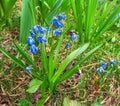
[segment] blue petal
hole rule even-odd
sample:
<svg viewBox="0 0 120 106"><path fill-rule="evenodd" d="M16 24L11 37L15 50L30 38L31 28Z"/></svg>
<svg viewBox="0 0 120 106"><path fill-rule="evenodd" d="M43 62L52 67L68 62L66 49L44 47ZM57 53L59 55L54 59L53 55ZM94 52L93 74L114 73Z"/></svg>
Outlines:
<svg viewBox="0 0 120 106"><path fill-rule="evenodd" d="M61 34L62 30L56 29L55 31L54 29L54 34L57 36Z"/></svg>
<svg viewBox="0 0 120 106"><path fill-rule="evenodd" d="M55 24L58 20L58 18L57 17L53 17L52 22L50 23Z"/></svg>
<svg viewBox="0 0 120 106"><path fill-rule="evenodd" d="M31 29L35 32L38 32L39 30L40 25L36 25Z"/></svg>
<svg viewBox="0 0 120 106"><path fill-rule="evenodd" d="M55 24L57 28L62 27L65 25L60 21L59 21L57 17L55 17L52 19L52 23L54 26Z"/></svg>
<svg viewBox="0 0 120 106"><path fill-rule="evenodd" d="M44 34L45 31L47 31L47 29L43 27L39 26L38 28L38 32L39 30L40 34Z"/></svg>
<svg viewBox="0 0 120 106"><path fill-rule="evenodd" d="M26 71L30 73L32 73L33 68L31 66L27 66L29 67L26 67Z"/></svg>
<svg viewBox="0 0 120 106"><path fill-rule="evenodd" d="M35 41L34 40L30 35L27 40L27 42L30 46L31 45L35 44Z"/></svg>
<svg viewBox="0 0 120 106"><path fill-rule="evenodd" d="M103 67L99 67L98 69L97 67L97 72L99 72L104 73L105 71Z"/></svg>
<svg viewBox="0 0 120 106"><path fill-rule="evenodd" d="M108 65L107 64L106 62L102 62L100 66L104 68Z"/></svg>
<svg viewBox="0 0 120 106"><path fill-rule="evenodd" d="M47 40L45 35L40 35L42 36L38 36L38 42L42 43L42 42L46 43Z"/></svg>
<svg viewBox="0 0 120 106"><path fill-rule="evenodd" d="M118 63L114 60L110 60L110 64L113 65L117 64Z"/></svg>
<svg viewBox="0 0 120 106"><path fill-rule="evenodd" d="M65 20L66 18L65 14L64 13L64 12L61 13L57 16L61 19Z"/></svg>
<svg viewBox="0 0 120 106"><path fill-rule="evenodd" d="M72 34L70 39L73 40L77 39L79 36L77 34L73 33Z"/></svg>
<svg viewBox="0 0 120 106"><path fill-rule="evenodd" d="M34 31L32 30L30 30L30 33L31 37L35 37L36 35Z"/></svg>
<svg viewBox="0 0 120 106"><path fill-rule="evenodd" d="M67 49L69 49L71 47L70 43L67 43L65 47Z"/></svg>
<svg viewBox="0 0 120 106"><path fill-rule="evenodd" d="M61 22L59 21L55 21L57 22L55 24L57 28L62 27L65 25Z"/></svg>
<svg viewBox="0 0 120 106"><path fill-rule="evenodd" d="M30 48L30 52L32 53L36 53L34 54L38 53L38 49L35 45L31 45Z"/></svg>

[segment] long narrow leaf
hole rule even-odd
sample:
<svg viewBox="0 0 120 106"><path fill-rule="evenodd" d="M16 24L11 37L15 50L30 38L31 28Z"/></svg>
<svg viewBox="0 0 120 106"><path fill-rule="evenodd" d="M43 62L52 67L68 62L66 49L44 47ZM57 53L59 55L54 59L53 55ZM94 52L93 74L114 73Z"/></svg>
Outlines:
<svg viewBox="0 0 120 106"><path fill-rule="evenodd" d="M9 58L19 66L24 69L26 68L26 65L19 59L18 59L14 56L5 50L1 47L0 46L0 51L6 56Z"/></svg>
<svg viewBox="0 0 120 106"><path fill-rule="evenodd" d="M36 0L23 0L22 3L22 12L21 16L20 31L20 40L22 43L26 43L26 40L29 35L29 31L36 23L36 16L35 12L36 14L35 8L36 4L35 6L36 2Z"/></svg>
<svg viewBox="0 0 120 106"><path fill-rule="evenodd" d="M52 79L52 80L54 84L55 82L62 73L68 64L73 60L79 55L81 54L88 48L89 44L90 43L86 43L86 44L74 51L64 59L59 68L55 74Z"/></svg>
<svg viewBox="0 0 120 106"><path fill-rule="evenodd" d="M68 78L69 78L78 71L78 65L80 65L92 55L95 51L99 49L102 45L100 45L96 47L89 52L88 52L84 58L79 60L73 67L65 72L57 81L57 83L59 83L67 79Z"/></svg>

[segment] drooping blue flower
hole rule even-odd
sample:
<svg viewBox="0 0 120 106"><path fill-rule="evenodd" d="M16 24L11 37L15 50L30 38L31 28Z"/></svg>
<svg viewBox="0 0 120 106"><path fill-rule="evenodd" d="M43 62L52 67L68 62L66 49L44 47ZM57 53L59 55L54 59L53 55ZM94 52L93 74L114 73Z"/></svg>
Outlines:
<svg viewBox="0 0 120 106"><path fill-rule="evenodd" d="M31 66L27 66L29 67L26 67L26 71L31 74L33 69Z"/></svg>
<svg viewBox="0 0 120 106"><path fill-rule="evenodd" d="M34 54L38 53L38 49L34 44L30 46L30 52L32 53L36 53Z"/></svg>
<svg viewBox="0 0 120 106"><path fill-rule="evenodd" d="M52 23L54 26L55 24L57 28L62 27L65 25L60 21L59 21L57 17L55 17L52 19Z"/></svg>
<svg viewBox="0 0 120 106"><path fill-rule="evenodd" d="M98 69L97 67L97 72L99 72L104 73L105 71L103 67L99 67Z"/></svg>
<svg viewBox="0 0 120 106"><path fill-rule="evenodd" d="M58 36L61 34L62 30L56 29L55 31L54 29L54 33L57 37Z"/></svg>
<svg viewBox="0 0 120 106"><path fill-rule="evenodd" d="M36 25L31 29L35 32L38 32L39 30L40 25Z"/></svg>
<svg viewBox="0 0 120 106"><path fill-rule="evenodd" d="M42 27L39 25L35 25L30 31L31 36L34 37L35 37L37 33L44 34L45 31L47 31L46 28Z"/></svg>
<svg viewBox="0 0 120 106"><path fill-rule="evenodd" d="M30 33L31 37L36 37L36 35L34 31L32 30L30 30Z"/></svg>
<svg viewBox="0 0 120 106"><path fill-rule="evenodd" d="M116 65L118 63L114 60L110 60L110 64L112 65Z"/></svg>
<svg viewBox="0 0 120 106"><path fill-rule="evenodd" d="M30 46L31 45L35 44L35 41L34 40L30 35L27 40L27 42Z"/></svg>
<svg viewBox="0 0 120 106"><path fill-rule="evenodd" d="M102 62L100 65L100 67L106 68L105 67L107 66L107 63L106 62Z"/></svg>
<svg viewBox="0 0 120 106"><path fill-rule="evenodd" d="M65 47L67 49L69 49L71 47L70 43L67 43Z"/></svg>
<svg viewBox="0 0 120 106"><path fill-rule="evenodd" d="M73 40L77 39L79 36L77 34L73 33L72 34L70 39Z"/></svg>
<svg viewBox="0 0 120 106"><path fill-rule="evenodd" d="M42 43L42 42L46 43L47 40L45 35L41 34L43 35L38 36L38 42Z"/></svg>
<svg viewBox="0 0 120 106"><path fill-rule="evenodd" d="M58 16L60 19L61 21L61 19L65 20L66 18L65 14L64 13L64 12L60 13Z"/></svg>
<svg viewBox="0 0 120 106"><path fill-rule="evenodd" d="M51 24L55 24L58 20L59 19L55 16L56 17L53 17Z"/></svg>
<svg viewBox="0 0 120 106"><path fill-rule="evenodd" d="M38 27L38 32L39 30L40 34L44 34L45 31L47 31L47 29L43 27L39 26Z"/></svg>
<svg viewBox="0 0 120 106"><path fill-rule="evenodd" d="M61 21L57 21L55 24L57 28L65 26L64 25Z"/></svg>

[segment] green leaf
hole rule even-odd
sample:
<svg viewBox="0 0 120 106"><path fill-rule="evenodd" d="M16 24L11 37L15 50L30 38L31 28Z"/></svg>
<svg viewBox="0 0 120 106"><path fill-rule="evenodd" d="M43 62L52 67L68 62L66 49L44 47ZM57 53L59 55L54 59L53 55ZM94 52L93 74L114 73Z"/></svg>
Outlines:
<svg viewBox="0 0 120 106"><path fill-rule="evenodd" d="M47 72L48 74L48 62L46 50L45 45L45 43L42 43L41 46L41 58L43 70Z"/></svg>
<svg viewBox="0 0 120 106"><path fill-rule="evenodd" d="M7 17L9 16L12 9L14 5L17 0L1 0L0 3L2 6L2 8L4 12L3 15L4 13L5 18L9 18Z"/></svg>
<svg viewBox="0 0 120 106"><path fill-rule="evenodd" d="M0 51L6 56L9 58L19 66L24 69L26 68L26 65L19 59L18 59L14 56L5 50L1 47L0 46Z"/></svg>
<svg viewBox="0 0 120 106"><path fill-rule="evenodd" d="M90 43L87 43L85 44L81 47L74 51L64 59L56 73L54 75L52 79L53 83L55 83L55 82L59 77L62 73L68 64L78 56L81 54L88 48L89 44Z"/></svg>
<svg viewBox="0 0 120 106"><path fill-rule="evenodd" d="M36 105L37 106L44 106L44 103L49 99L51 95L47 94L45 95L43 95L43 96L38 102Z"/></svg>
<svg viewBox="0 0 120 106"><path fill-rule="evenodd" d="M100 104L101 103L96 102L91 105L93 106L104 106Z"/></svg>
<svg viewBox="0 0 120 106"><path fill-rule="evenodd" d="M117 14L120 13L120 7L119 3L115 9L114 6L115 5L116 5L118 0L115 0L111 1L107 0L103 1L100 5L98 2L98 0L71 0L71 4L73 12L75 23L76 21L75 27L77 30L80 36L79 39L80 37L80 43L84 44L86 42L90 42L92 41L91 45L92 43L93 45L95 41L96 43L106 31L112 27L116 21L114 19Z"/></svg>
<svg viewBox="0 0 120 106"><path fill-rule="evenodd" d="M86 106L82 104L81 103L74 100L71 100L67 98L64 98L63 105L64 106Z"/></svg>
<svg viewBox="0 0 120 106"><path fill-rule="evenodd" d="M1 59L0 64L1 62L0 67L0 72L1 74L4 64L4 56L2 56Z"/></svg>
<svg viewBox="0 0 120 106"><path fill-rule="evenodd" d="M99 49L102 45L100 45L96 47L86 54L86 56L78 61L73 67L65 72L57 81L57 83L59 83L67 79L68 78L69 78L78 71L78 65L80 65L92 55L95 51Z"/></svg>
<svg viewBox="0 0 120 106"><path fill-rule="evenodd" d="M42 83L42 81L37 79L33 79L30 83L29 88L28 87L27 92L31 93L35 93L39 88Z"/></svg>
<svg viewBox="0 0 120 106"><path fill-rule="evenodd" d="M36 23L36 10L35 12L36 2L38 0L22 0L22 11L21 15L20 28L20 40L22 43L26 43L27 38L29 35L29 31Z"/></svg>
<svg viewBox="0 0 120 106"><path fill-rule="evenodd" d="M59 37L58 44L56 45L52 44L52 46L49 59L49 81L51 81L51 77L52 78L54 73L54 69L57 65L59 62L58 57L57 59L60 49L61 45L63 41L64 36L66 33L70 28L70 26L64 30L63 33L62 35L61 33L60 39ZM55 50L55 55L54 52L54 48ZM55 49L55 47L56 47L56 48ZM54 54L54 55L53 56L53 54Z"/></svg>

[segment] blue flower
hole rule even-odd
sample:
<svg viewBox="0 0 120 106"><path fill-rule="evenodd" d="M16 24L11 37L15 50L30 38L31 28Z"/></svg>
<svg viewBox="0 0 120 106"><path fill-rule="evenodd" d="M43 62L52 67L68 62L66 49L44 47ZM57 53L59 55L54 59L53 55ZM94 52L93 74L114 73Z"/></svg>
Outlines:
<svg viewBox="0 0 120 106"><path fill-rule="evenodd" d="M35 44L35 41L34 40L30 35L27 40L27 42L30 46L31 45Z"/></svg>
<svg viewBox="0 0 120 106"><path fill-rule="evenodd" d="M62 30L56 29L55 31L54 29L54 34L57 36L61 34Z"/></svg>
<svg viewBox="0 0 120 106"><path fill-rule="evenodd" d="M32 30L30 30L30 33L31 37L36 37L36 35L34 31Z"/></svg>
<svg viewBox="0 0 120 106"><path fill-rule="evenodd" d="M53 17L52 22L50 23L55 24L58 20L58 18L57 17Z"/></svg>
<svg viewBox="0 0 120 106"><path fill-rule="evenodd" d="M57 28L62 27L65 25L61 22L59 21L58 20L55 24Z"/></svg>
<svg viewBox="0 0 120 106"><path fill-rule="evenodd" d="M36 25L31 29L35 32L38 32L39 30L40 25Z"/></svg>
<svg viewBox="0 0 120 106"><path fill-rule="evenodd" d="M97 72L99 72L104 73L105 71L103 67L99 67L98 69L97 67Z"/></svg>
<svg viewBox="0 0 120 106"><path fill-rule="evenodd" d="M39 25L35 25L32 29L31 31L30 29L30 33L32 37L35 37L38 32L41 34L44 34L45 31L47 31L46 28L42 27Z"/></svg>
<svg viewBox="0 0 120 106"><path fill-rule="evenodd" d="M110 60L110 64L112 65L116 65L118 63L114 60Z"/></svg>
<svg viewBox="0 0 120 106"><path fill-rule="evenodd" d="M73 33L72 34L70 39L73 40L77 39L79 36L77 34Z"/></svg>
<svg viewBox="0 0 120 106"><path fill-rule="evenodd" d="M47 31L47 29L43 27L39 26L38 27L38 32L39 30L40 34L44 34L45 31Z"/></svg>
<svg viewBox="0 0 120 106"><path fill-rule="evenodd" d="M42 34L41 36L38 36L38 42L42 43L42 42L46 43L47 40L45 35Z"/></svg>
<svg viewBox="0 0 120 106"><path fill-rule="evenodd" d="M38 49L34 44L30 46L30 52L33 53L38 53Z"/></svg>
<svg viewBox="0 0 120 106"><path fill-rule="evenodd" d="M102 62L100 65L100 67L106 68L105 67L107 66L107 63L106 62Z"/></svg>
<svg viewBox="0 0 120 106"><path fill-rule="evenodd" d="M67 49L69 49L71 47L70 43L67 43L65 47Z"/></svg>
<svg viewBox="0 0 120 106"><path fill-rule="evenodd" d="M29 67L26 67L26 71L31 74L33 69L31 66L27 66Z"/></svg>
<svg viewBox="0 0 120 106"><path fill-rule="evenodd" d="M65 14L64 13L64 12L61 13L57 16L61 19L65 20L66 18Z"/></svg>
<svg viewBox="0 0 120 106"><path fill-rule="evenodd" d="M57 28L62 27L65 25L60 21L59 21L57 17L55 17L52 19L52 23L54 26L55 24Z"/></svg>

